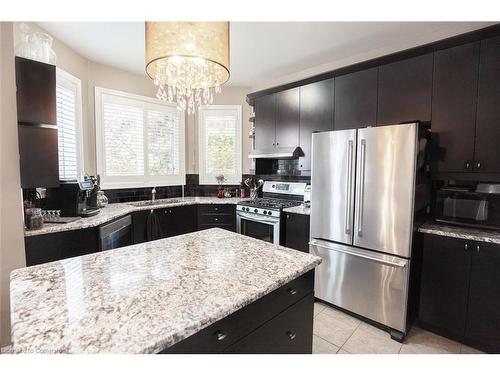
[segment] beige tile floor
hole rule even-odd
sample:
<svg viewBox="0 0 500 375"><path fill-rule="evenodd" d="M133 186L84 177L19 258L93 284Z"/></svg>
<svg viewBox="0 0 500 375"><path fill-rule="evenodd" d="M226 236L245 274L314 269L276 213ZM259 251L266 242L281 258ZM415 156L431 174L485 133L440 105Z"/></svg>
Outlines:
<svg viewBox="0 0 500 375"><path fill-rule="evenodd" d="M314 321L313 354L437 354L441 353L448 354L477 354L482 352L414 326L403 344L397 342L391 339L389 333L374 327L322 303L316 302L314 306Z"/></svg>

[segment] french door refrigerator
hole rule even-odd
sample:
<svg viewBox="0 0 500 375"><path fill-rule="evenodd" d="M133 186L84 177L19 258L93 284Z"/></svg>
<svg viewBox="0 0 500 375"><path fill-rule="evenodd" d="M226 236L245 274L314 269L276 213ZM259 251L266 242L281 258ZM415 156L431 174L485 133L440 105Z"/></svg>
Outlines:
<svg viewBox="0 0 500 375"><path fill-rule="evenodd" d="M389 329L393 338L403 340L407 330L407 310L415 208L416 172L422 161L422 150L426 147L418 123L409 124L315 133L312 138L311 217L311 230L310 253L323 257L323 262L316 270L315 294L317 298L325 301L381 324Z"/></svg>

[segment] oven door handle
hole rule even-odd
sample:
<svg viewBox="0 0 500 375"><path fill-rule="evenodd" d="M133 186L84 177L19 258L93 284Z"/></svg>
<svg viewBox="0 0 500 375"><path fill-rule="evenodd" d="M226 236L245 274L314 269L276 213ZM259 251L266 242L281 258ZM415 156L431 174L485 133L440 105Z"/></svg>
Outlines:
<svg viewBox="0 0 500 375"><path fill-rule="evenodd" d="M246 219L257 222L272 224L280 223L280 219L278 218L272 220L268 220L271 218L267 217L263 217L263 215L256 215L247 213L239 212L237 214L238 217Z"/></svg>

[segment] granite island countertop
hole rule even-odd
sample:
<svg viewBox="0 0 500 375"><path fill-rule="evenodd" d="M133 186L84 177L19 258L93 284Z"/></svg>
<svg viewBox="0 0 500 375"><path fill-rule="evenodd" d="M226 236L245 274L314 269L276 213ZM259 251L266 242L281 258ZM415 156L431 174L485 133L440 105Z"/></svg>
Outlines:
<svg viewBox="0 0 500 375"><path fill-rule="evenodd" d="M33 230L24 230L24 237L74 230L95 227L127 214L138 211L171 207L199 204L235 204L240 201L251 199L249 198L228 198L206 197L186 197L182 198L176 197L165 199L158 199L157 204L144 206L136 206L142 202L113 203L102 209L100 213L94 216L88 217L83 217L75 221L65 224L60 224L46 223L41 229ZM177 202L171 203L164 203L169 200L177 200Z"/></svg>
<svg viewBox="0 0 500 375"><path fill-rule="evenodd" d="M418 231L422 233L431 234L462 239L500 244L500 231L463 227L445 224L433 221L429 221L419 227Z"/></svg>
<svg viewBox="0 0 500 375"><path fill-rule="evenodd" d="M15 270L10 275L12 352L71 353L156 353L180 341L249 304L314 268L321 263L321 258L217 228L183 235Z"/></svg>

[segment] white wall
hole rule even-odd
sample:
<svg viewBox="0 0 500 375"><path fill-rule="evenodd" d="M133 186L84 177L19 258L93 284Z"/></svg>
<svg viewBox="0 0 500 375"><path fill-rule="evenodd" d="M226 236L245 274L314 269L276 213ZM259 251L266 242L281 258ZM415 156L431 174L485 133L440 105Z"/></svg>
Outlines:
<svg viewBox="0 0 500 375"><path fill-rule="evenodd" d="M22 199L20 183L16 96L13 39L13 22L0 22L0 295L0 347L10 344L9 277L11 270L25 266L25 259L22 214Z"/></svg>
<svg viewBox="0 0 500 375"><path fill-rule="evenodd" d="M57 39L54 39L53 48L57 56L57 66L82 80L83 114L84 152L85 171L90 174L96 174L95 126L94 105L94 87L98 86L151 97L156 97L156 88L151 79L145 75L140 75L88 60ZM246 96L250 91L250 87L238 86L224 86L221 94L214 95L214 104L242 105L243 112L242 149L242 173L249 173L251 165L248 155L252 146L252 140L247 136L251 126L248 121L251 107L245 101ZM198 173L197 137L197 119L193 116L186 116L187 120L186 127L186 173ZM27 23L32 31L39 31L46 32L37 23ZM15 43L19 40L19 23L15 23Z"/></svg>

